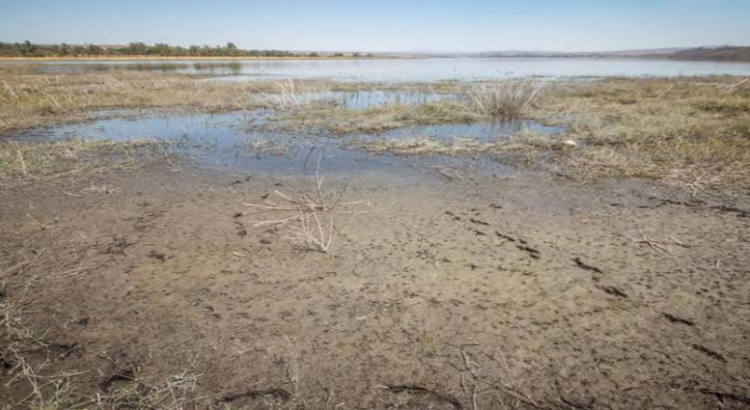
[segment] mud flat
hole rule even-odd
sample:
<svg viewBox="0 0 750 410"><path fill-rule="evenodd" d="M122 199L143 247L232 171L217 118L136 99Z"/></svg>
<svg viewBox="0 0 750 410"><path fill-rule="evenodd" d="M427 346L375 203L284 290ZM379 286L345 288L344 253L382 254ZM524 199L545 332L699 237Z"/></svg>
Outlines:
<svg viewBox="0 0 750 410"><path fill-rule="evenodd" d="M57 179L5 190L0 223L4 315L3 376L4 404L13 405L33 393L33 380L51 401L50 389L70 390L69 400L89 402L98 393L103 407L152 406L175 401L186 407L311 408L435 408L686 408L747 408L750 328L749 282L750 222L747 196L726 202L649 182L613 180L581 185L546 176L470 177L451 182L435 178L397 182L363 178L347 180L346 201L367 201L361 212L338 212L328 253L304 251L291 246L286 225L256 225L286 215L258 210L246 204L281 203L281 196L310 189L310 178L233 176L156 168ZM339 188L345 181L334 177L325 183Z"/></svg>
<svg viewBox="0 0 750 410"><path fill-rule="evenodd" d="M268 117L266 110L182 115L100 112L86 123L55 122L54 117L29 122L46 128L26 128L5 133L0 158L0 406L27 409L741 409L750 407L750 192L743 164L748 155L744 132L748 117L744 84L731 79L691 82L612 80L592 89L565 89L512 124L485 120L432 122L442 110L374 108L390 125L363 129L358 123L344 122L348 108L303 105ZM665 94L684 103L663 117ZM567 97L585 102L563 111ZM308 114L331 108L334 112L318 117Z"/></svg>

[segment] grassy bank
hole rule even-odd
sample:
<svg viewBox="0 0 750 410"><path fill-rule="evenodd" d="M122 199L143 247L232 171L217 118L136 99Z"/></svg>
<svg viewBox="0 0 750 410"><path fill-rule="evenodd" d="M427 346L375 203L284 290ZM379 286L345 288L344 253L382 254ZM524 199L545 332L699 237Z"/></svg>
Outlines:
<svg viewBox="0 0 750 410"><path fill-rule="evenodd" d="M702 185L742 184L750 187L750 90L747 80L728 77L701 79L614 79L585 84L566 85L553 92L534 111L533 116L543 121L569 127L569 138L575 139L584 148L570 152L560 159L580 176L631 176L675 179L687 184Z"/></svg>
<svg viewBox="0 0 750 410"><path fill-rule="evenodd" d="M0 80L0 131L48 125L67 121L83 119L93 110L174 108L185 107L210 111L249 109L256 107L247 95L258 85L244 83L236 84L201 81L187 76L124 72L85 74L74 74L59 76L29 73L25 70L5 70Z"/></svg>

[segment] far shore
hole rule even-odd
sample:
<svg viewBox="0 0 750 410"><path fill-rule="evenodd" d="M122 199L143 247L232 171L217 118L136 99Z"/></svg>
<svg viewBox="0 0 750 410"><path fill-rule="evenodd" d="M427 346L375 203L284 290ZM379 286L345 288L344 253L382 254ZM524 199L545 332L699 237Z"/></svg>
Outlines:
<svg viewBox="0 0 750 410"><path fill-rule="evenodd" d="M226 60L238 61L249 60L361 60L384 59L401 59L410 57L379 56L375 57L368 57L362 56L358 57L348 56L323 56L315 57L305 56L283 57L264 57L242 56L157 56L140 55L136 56L85 56L87 57L73 56L43 57L0 57L0 61L115 61L138 60L160 60L169 61L192 60L203 60L207 61Z"/></svg>

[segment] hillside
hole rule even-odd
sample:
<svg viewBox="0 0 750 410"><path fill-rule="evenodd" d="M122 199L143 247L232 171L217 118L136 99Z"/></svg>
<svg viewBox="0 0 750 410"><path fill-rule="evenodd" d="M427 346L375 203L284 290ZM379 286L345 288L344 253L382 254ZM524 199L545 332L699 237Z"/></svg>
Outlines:
<svg viewBox="0 0 750 410"><path fill-rule="evenodd" d="M718 61L727 61L750 62L750 46L748 47L730 47L708 48L699 48L683 50L671 54L670 58L681 60L695 60Z"/></svg>

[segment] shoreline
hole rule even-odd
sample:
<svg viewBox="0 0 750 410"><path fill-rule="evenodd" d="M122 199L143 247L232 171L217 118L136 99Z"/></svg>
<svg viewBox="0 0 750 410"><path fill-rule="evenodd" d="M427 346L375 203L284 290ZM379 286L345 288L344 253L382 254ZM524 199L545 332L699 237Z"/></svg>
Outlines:
<svg viewBox="0 0 750 410"><path fill-rule="evenodd" d="M250 61L277 60L287 60L291 61L298 60L365 60L388 59L405 59L409 57L332 57L310 57L306 56L286 57L249 57L227 56L144 56L126 56L76 57L65 56L61 57L0 57L0 61L100 61L127 61L131 60L150 61L190 61L194 60L217 61L227 60L228 61L241 61L246 60Z"/></svg>

